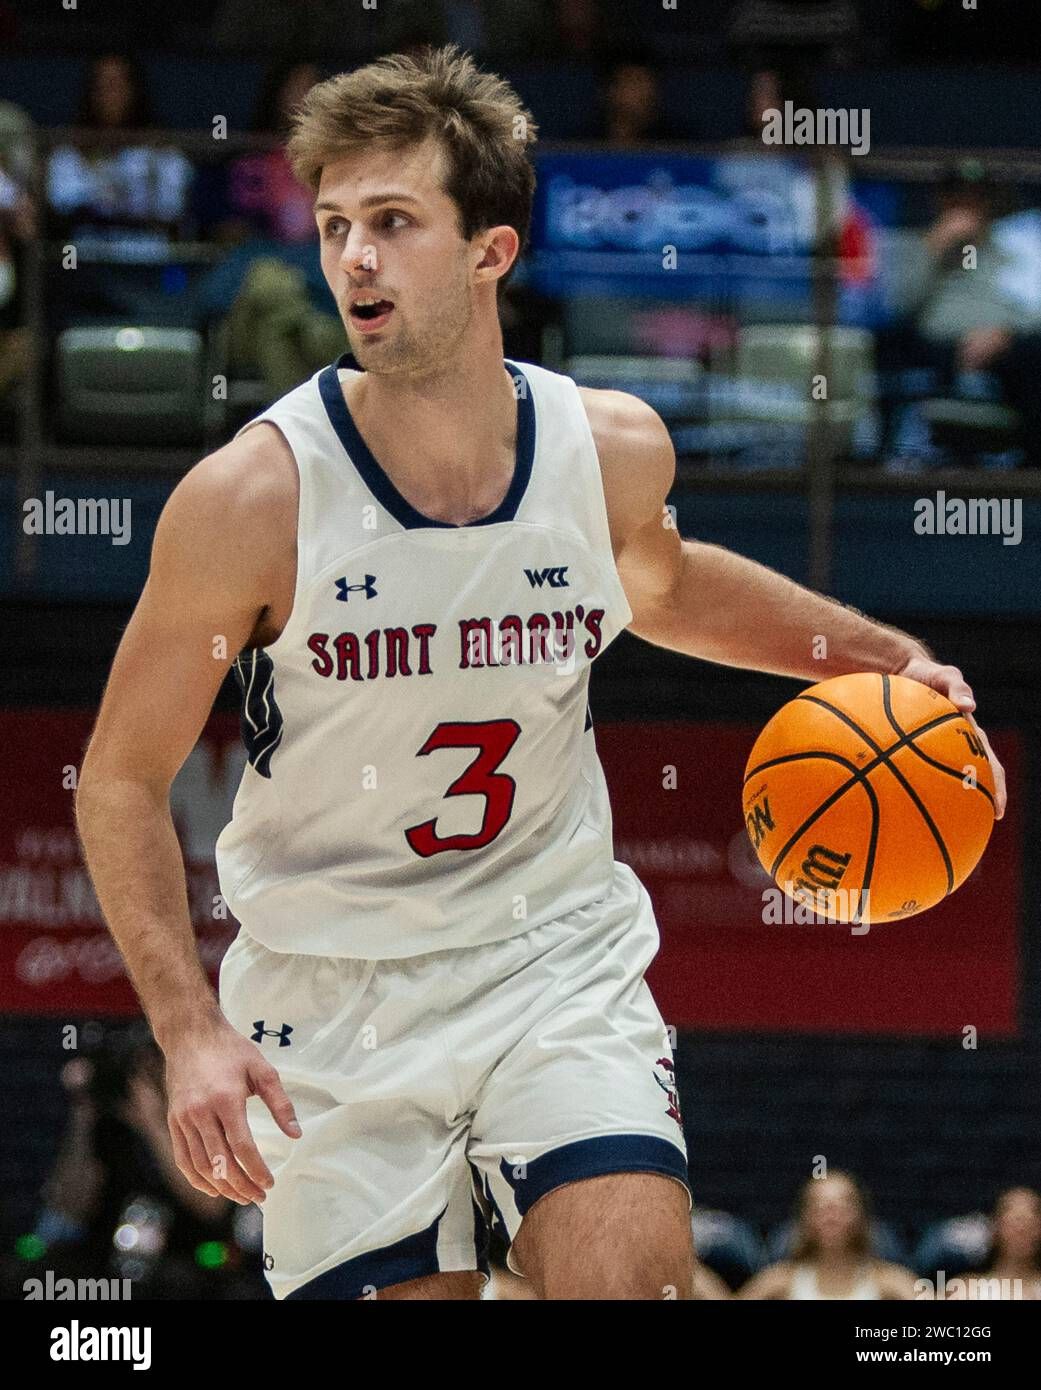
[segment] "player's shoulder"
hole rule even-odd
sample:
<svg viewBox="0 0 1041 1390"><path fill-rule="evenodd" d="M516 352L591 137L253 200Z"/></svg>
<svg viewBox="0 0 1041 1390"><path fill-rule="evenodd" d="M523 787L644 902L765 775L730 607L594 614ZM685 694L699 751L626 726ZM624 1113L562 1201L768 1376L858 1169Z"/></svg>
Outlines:
<svg viewBox="0 0 1041 1390"><path fill-rule="evenodd" d="M204 458L184 475L168 498L156 529L152 551L152 574L165 575L181 585L249 593L276 587L294 560L299 481L293 454L280 430L269 424L260 422Z"/></svg>
<svg viewBox="0 0 1041 1390"><path fill-rule="evenodd" d="M655 410L639 397L625 391L577 386L597 445L615 453L622 448L671 451L671 441L666 426Z"/></svg>
<svg viewBox="0 0 1041 1390"><path fill-rule="evenodd" d="M626 391L607 391L591 386L580 386L579 391L601 464L606 467L637 468L643 474L650 470L656 473L675 475L675 454L670 436L662 418L649 404Z"/></svg>
<svg viewBox="0 0 1041 1390"><path fill-rule="evenodd" d="M523 372L534 375L538 383L560 389L566 382L577 390L601 457L615 457L633 451L672 454L671 440L667 428L659 415L646 401L631 393L618 390L582 386L569 376L535 364L517 363Z"/></svg>
<svg viewBox="0 0 1041 1390"><path fill-rule="evenodd" d="M638 397L622 391L579 387L600 464L607 505L613 523L624 523L627 516L638 522L650 514L657 515L674 482L676 469L675 452L666 426L652 407Z"/></svg>
<svg viewBox="0 0 1041 1390"><path fill-rule="evenodd" d="M299 477L293 453L283 433L273 424L262 420L205 457L185 474L171 495L168 505L184 515L197 515L202 522L209 517L219 525L263 525L268 521L277 526L287 513L295 511L299 493Z"/></svg>

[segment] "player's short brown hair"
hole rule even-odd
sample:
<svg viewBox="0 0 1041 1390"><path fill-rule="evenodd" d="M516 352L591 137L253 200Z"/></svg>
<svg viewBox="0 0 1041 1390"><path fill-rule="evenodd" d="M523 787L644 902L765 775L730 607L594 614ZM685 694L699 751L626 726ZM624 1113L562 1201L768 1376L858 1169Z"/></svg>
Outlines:
<svg viewBox="0 0 1041 1390"><path fill-rule="evenodd" d="M395 150L420 143L432 136L439 140L448 161L444 191L458 207L461 234L466 240L489 227L508 224L517 231L523 251L529 234L535 178L527 147L537 139L537 125L511 86L498 76L478 70L470 56L450 45L411 54L392 54L314 85L294 112L286 152L297 178L317 193L323 165L376 143Z"/></svg>

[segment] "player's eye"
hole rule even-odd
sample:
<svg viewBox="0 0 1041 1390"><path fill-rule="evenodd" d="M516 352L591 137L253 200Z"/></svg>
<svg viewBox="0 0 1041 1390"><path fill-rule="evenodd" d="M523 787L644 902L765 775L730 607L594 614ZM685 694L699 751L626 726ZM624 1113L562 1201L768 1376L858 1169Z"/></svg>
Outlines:
<svg viewBox="0 0 1041 1390"><path fill-rule="evenodd" d="M396 221L402 225L408 225L409 219L403 214L399 212L387 212L382 219L385 227Z"/></svg>
<svg viewBox="0 0 1041 1390"><path fill-rule="evenodd" d="M346 220L339 218L330 218L324 224L322 230L323 237L327 239L334 239L340 235L347 225Z"/></svg>

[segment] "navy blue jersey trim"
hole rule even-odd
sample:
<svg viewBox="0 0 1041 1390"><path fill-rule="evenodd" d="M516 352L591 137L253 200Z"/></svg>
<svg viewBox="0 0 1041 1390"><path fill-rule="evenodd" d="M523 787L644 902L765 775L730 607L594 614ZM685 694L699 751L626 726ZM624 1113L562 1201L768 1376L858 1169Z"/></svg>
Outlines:
<svg viewBox="0 0 1041 1390"><path fill-rule="evenodd" d="M483 1273L489 1273L489 1251L490 1235L489 1226L481 1209L476 1200L472 1198L472 1206L474 1222L474 1255L476 1268Z"/></svg>
<svg viewBox="0 0 1041 1390"><path fill-rule="evenodd" d="M340 367L358 367L352 354L344 354L319 375L319 391L332 427L369 490L385 508L406 529L430 528L459 529L455 524L427 517L411 505L398 491L370 450L353 420L338 375ZM481 526L513 520L530 480L536 444L536 413L533 392L530 383L516 364L504 358L504 365L519 386L515 466L511 484L502 502L493 513L464 525Z"/></svg>
<svg viewBox="0 0 1041 1390"><path fill-rule="evenodd" d="M518 1211L522 1218L536 1201L557 1187L588 1178L622 1172L654 1172L677 1179L690 1191L686 1158L677 1146L656 1136L630 1134L593 1137L561 1146L528 1163L521 1169L505 1160L500 1161L500 1172L513 1191Z"/></svg>
<svg viewBox="0 0 1041 1390"><path fill-rule="evenodd" d="M488 1176L471 1162L472 1177L482 1197L488 1204L491 1218L488 1224L488 1235L494 1234L509 1243L509 1234L506 1222L493 1194Z"/></svg>
<svg viewBox="0 0 1041 1390"><path fill-rule="evenodd" d="M445 1211L443 1210L430 1226L389 1246L376 1249L344 1262L316 1277L287 1295L287 1300L357 1300L370 1289L379 1289L442 1272L437 1257L438 1230ZM474 1202L474 1247L475 1269L487 1275L489 1271L486 1248L486 1229L482 1215Z"/></svg>
<svg viewBox="0 0 1041 1390"><path fill-rule="evenodd" d="M242 695L242 707L240 717L240 733L246 749L248 761L261 776L271 778L270 762L281 741L284 730L284 721L274 697L274 663L263 648L256 648L241 652L232 666Z"/></svg>
<svg viewBox="0 0 1041 1390"><path fill-rule="evenodd" d="M377 1289L440 1272L437 1257L438 1230L444 1210L429 1227L394 1244L365 1253L330 1269L287 1295L287 1300L352 1300L360 1298L368 1287Z"/></svg>
<svg viewBox="0 0 1041 1390"><path fill-rule="evenodd" d="M591 713L591 709L587 703L587 708L583 732L587 731L593 727L593 723Z"/></svg>

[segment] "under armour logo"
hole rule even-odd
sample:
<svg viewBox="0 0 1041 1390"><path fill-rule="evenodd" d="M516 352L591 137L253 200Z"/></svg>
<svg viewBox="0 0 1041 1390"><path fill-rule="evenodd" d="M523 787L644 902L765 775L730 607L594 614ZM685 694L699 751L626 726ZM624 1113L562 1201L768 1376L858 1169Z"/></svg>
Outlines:
<svg viewBox="0 0 1041 1390"><path fill-rule="evenodd" d="M532 587L542 587L544 583L553 588L568 587L568 582L565 577L568 566L563 566L534 570L525 569L524 572Z"/></svg>
<svg viewBox="0 0 1041 1390"><path fill-rule="evenodd" d="M377 596L375 588L375 576L367 574L364 583L351 585L347 583L346 577L341 577L335 581L337 592L337 600L347 602L351 591L364 591L367 599Z"/></svg>
<svg viewBox="0 0 1041 1390"><path fill-rule="evenodd" d="M264 1036L279 1038L279 1047L285 1047L290 1045L289 1035L294 1031L292 1026L284 1023L280 1029L266 1029L264 1020L253 1022L254 1031L250 1039L256 1043L261 1043Z"/></svg>

